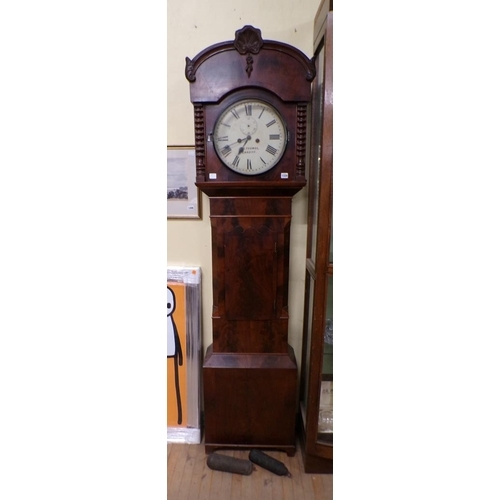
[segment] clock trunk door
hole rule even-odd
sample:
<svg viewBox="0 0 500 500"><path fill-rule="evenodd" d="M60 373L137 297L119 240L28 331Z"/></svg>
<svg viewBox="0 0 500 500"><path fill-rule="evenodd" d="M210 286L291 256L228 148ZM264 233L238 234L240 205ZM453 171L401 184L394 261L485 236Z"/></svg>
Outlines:
<svg viewBox="0 0 500 500"><path fill-rule="evenodd" d="M277 274L276 243L276 233L269 227L258 223L254 226L245 228L239 225L232 231L225 234L224 243L225 271L225 296L226 318L230 320L269 320L274 316Z"/></svg>

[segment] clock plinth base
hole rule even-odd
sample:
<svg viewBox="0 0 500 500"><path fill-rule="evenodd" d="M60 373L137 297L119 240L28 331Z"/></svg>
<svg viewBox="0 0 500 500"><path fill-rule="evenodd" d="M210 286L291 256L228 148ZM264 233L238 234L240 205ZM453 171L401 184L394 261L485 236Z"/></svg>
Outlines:
<svg viewBox="0 0 500 500"><path fill-rule="evenodd" d="M203 368L205 431L205 445L207 453L222 448L248 449L255 448L284 451L290 456L294 455L296 447L296 423L298 370L293 349L289 346L287 354L242 354L214 353L211 345L207 350Z"/></svg>

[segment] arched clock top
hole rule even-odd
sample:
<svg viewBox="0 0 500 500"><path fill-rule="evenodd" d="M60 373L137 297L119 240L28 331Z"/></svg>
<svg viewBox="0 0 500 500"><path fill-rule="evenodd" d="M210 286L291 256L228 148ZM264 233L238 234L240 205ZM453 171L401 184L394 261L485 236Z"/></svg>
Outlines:
<svg viewBox="0 0 500 500"><path fill-rule="evenodd" d="M203 50L192 59L186 57L185 75L190 83L191 102L216 102L233 89L246 86L261 87L273 92L285 101L308 101L310 97L310 85L316 74L314 59L309 59L303 52L288 44L276 41L262 39L260 30L248 25L236 31L234 40L215 44Z"/></svg>

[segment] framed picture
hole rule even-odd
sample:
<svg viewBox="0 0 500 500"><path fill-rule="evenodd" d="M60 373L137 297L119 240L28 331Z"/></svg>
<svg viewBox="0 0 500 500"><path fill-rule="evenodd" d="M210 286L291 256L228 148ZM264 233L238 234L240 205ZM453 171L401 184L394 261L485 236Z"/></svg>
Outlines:
<svg viewBox="0 0 500 500"><path fill-rule="evenodd" d="M196 176L196 163L195 150L194 146L168 146L167 151L167 218L192 218L197 219L201 218L200 209L201 205L199 191L195 184Z"/></svg>

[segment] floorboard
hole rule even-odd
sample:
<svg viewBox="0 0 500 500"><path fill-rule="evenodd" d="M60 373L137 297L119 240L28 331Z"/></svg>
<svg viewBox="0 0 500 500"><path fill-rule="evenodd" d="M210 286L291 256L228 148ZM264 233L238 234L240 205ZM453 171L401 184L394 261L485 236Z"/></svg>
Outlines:
<svg viewBox="0 0 500 500"><path fill-rule="evenodd" d="M333 495L332 474L306 474L304 470L301 451L297 442L297 451L294 457L288 457L286 453L275 451L266 452L271 456L283 462L289 470L292 477L278 476L256 465L251 475L247 476L212 470L206 465L206 455L204 445L168 443L167 448L167 496L169 500L315 500L331 500ZM242 459L248 459L248 451L238 450L220 450L218 453Z"/></svg>

